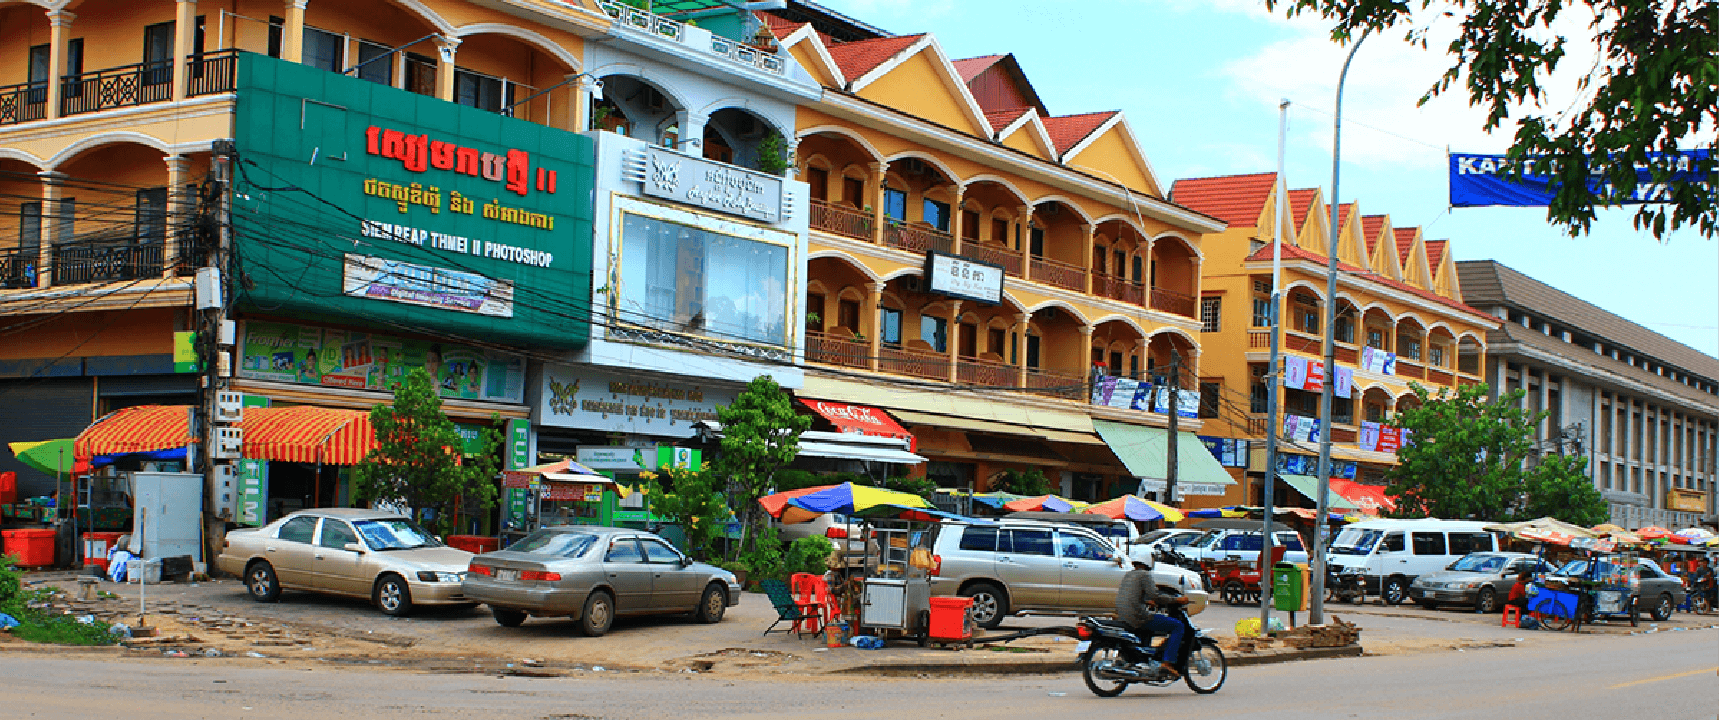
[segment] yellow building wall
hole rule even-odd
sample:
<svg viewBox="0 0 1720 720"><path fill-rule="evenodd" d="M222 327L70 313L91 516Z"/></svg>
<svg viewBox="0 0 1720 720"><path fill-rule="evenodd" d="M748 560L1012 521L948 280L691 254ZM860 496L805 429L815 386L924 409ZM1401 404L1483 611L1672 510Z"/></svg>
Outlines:
<svg viewBox="0 0 1720 720"><path fill-rule="evenodd" d="M1003 145L1041 159L1054 162L1055 160L1034 137L1029 125L1025 124L1001 140Z"/></svg>
<svg viewBox="0 0 1720 720"><path fill-rule="evenodd" d="M842 83L833 75L826 70L825 62L812 47L812 42L801 42L788 49L794 60L822 85L826 87L841 87Z"/></svg>
<svg viewBox="0 0 1720 720"><path fill-rule="evenodd" d="M1101 176L1121 183L1134 190L1151 195L1160 195L1158 188L1152 181L1145 167L1135 161L1133 151L1119 128L1114 126L1075 156L1064 161L1072 167L1084 167L1096 169L1108 174Z"/></svg>
<svg viewBox="0 0 1720 720"><path fill-rule="evenodd" d="M0 343L0 358L6 360L62 357L92 357L171 353L176 310L169 308L146 308L122 312L114 311L70 313L29 329L29 342ZM36 322L28 317L18 322ZM0 333L6 329L0 324Z"/></svg>
<svg viewBox="0 0 1720 720"><path fill-rule="evenodd" d="M975 136L989 137L988 129L976 126L964 107L965 100L947 90L945 69L935 64L931 48L926 48L856 93L861 97Z"/></svg>

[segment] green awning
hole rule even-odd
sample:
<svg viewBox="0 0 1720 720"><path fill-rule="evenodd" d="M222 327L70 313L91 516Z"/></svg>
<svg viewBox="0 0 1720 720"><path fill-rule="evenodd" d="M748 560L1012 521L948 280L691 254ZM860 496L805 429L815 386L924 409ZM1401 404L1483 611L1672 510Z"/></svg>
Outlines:
<svg viewBox="0 0 1720 720"><path fill-rule="evenodd" d="M1281 474L1277 477L1309 499L1318 502L1318 480L1314 476ZM1327 494L1327 510L1359 510L1360 508L1351 501L1334 491L1328 485Z"/></svg>
<svg viewBox="0 0 1720 720"><path fill-rule="evenodd" d="M1133 476L1144 479L1161 480L1166 479L1166 465L1169 433L1167 429L1114 422L1096 418L1091 420L1096 431ZM1177 439L1179 484L1235 485L1235 481L1193 433L1179 432Z"/></svg>

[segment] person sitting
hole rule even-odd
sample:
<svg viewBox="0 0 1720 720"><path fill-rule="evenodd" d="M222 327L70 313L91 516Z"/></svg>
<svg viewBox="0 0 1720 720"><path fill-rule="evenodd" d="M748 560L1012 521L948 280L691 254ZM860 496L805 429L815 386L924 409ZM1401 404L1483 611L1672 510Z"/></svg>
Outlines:
<svg viewBox="0 0 1720 720"><path fill-rule="evenodd" d="M1156 668L1174 680L1181 676L1174 666L1185 630L1183 623L1165 615L1153 612L1154 606L1170 604L1187 604L1187 597L1161 597L1151 573L1151 560L1132 560L1132 569L1123 576L1116 600L1116 616L1143 638L1149 631L1166 635L1156 659Z"/></svg>

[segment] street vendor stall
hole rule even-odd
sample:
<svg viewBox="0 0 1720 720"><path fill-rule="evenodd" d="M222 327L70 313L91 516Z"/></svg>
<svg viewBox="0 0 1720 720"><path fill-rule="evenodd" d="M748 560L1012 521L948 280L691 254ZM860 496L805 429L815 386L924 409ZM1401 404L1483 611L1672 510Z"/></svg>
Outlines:
<svg viewBox="0 0 1720 720"><path fill-rule="evenodd" d="M524 525L504 527L502 546L506 546L516 539L547 525L577 525L612 526L619 502L629 491L608 477L569 459L516 470L504 471L503 488L528 490Z"/></svg>

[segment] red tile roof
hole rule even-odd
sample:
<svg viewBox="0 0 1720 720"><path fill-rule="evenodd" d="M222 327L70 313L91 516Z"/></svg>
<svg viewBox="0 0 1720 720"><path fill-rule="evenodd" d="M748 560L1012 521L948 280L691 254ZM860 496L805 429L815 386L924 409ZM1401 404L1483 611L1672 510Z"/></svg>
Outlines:
<svg viewBox="0 0 1720 720"><path fill-rule="evenodd" d="M987 111L985 114L994 131L1000 131L1018 119L1027 112L1028 108L1007 109Z"/></svg>
<svg viewBox="0 0 1720 720"><path fill-rule="evenodd" d="M1374 253L1386 219L1386 215L1363 216L1363 234L1370 256Z"/></svg>
<svg viewBox="0 0 1720 720"><path fill-rule="evenodd" d="M828 52L846 78L851 81L859 78L881 65L925 37L924 33L914 35L880 38L844 43L829 44Z"/></svg>
<svg viewBox="0 0 1720 720"><path fill-rule="evenodd" d="M794 22L767 12L756 12L755 14L765 25L779 41L784 39L809 23Z"/></svg>
<svg viewBox="0 0 1720 720"><path fill-rule="evenodd" d="M1171 198L1174 202L1225 222L1232 227L1255 227L1275 185L1276 173L1266 172L1254 174L1177 180L1172 187Z"/></svg>
<svg viewBox="0 0 1720 720"><path fill-rule="evenodd" d="M1043 122L1053 142L1059 153L1064 152L1078 144L1120 111L1104 111L1091 113L1043 118Z"/></svg>
<svg viewBox="0 0 1720 720"><path fill-rule="evenodd" d="M1392 232L1397 249L1400 261L1408 261L1415 237L1420 229L1413 227L1393 228Z"/></svg>
<svg viewBox="0 0 1720 720"><path fill-rule="evenodd" d="M1355 203L1345 203L1339 205L1339 227L1342 227L1350 218L1355 211L1356 207Z"/></svg>
<svg viewBox="0 0 1720 720"><path fill-rule="evenodd" d="M1464 312L1484 318L1490 321L1489 327L1497 327L1497 320L1487 313L1456 300L1439 295L1431 291L1416 287L1373 272L1341 262L1338 265L1340 270L1400 291ZM1327 261L1325 256L1287 243L1282 250L1282 259L1313 262L1324 265ZM1273 243L1269 243L1247 258L1245 262L1271 261L1273 255Z"/></svg>
<svg viewBox="0 0 1720 720"><path fill-rule="evenodd" d="M971 82L974 78L1006 56L1002 55L988 55L973 58L961 59L951 61L957 72L965 83Z"/></svg>
<svg viewBox="0 0 1720 720"><path fill-rule="evenodd" d="M1303 228L1304 222L1308 217L1312 202L1318 192L1316 188L1292 189L1287 194L1287 202L1292 215L1292 228L1299 233Z"/></svg>
<svg viewBox="0 0 1720 720"><path fill-rule="evenodd" d="M1425 241L1430 271L1437 273L1440 264L1449 241L1447 240Z"/></svg>

